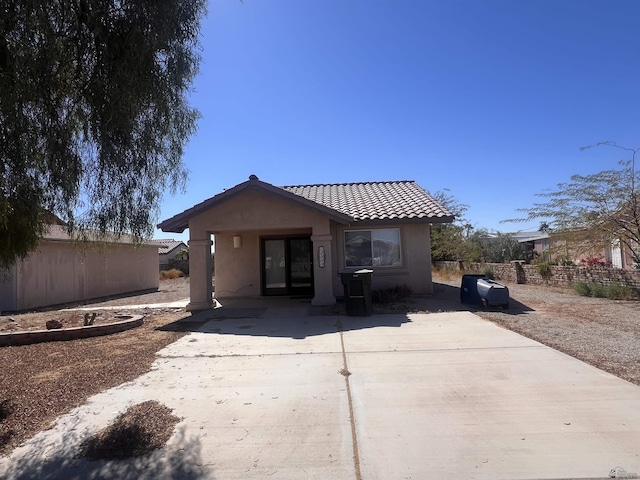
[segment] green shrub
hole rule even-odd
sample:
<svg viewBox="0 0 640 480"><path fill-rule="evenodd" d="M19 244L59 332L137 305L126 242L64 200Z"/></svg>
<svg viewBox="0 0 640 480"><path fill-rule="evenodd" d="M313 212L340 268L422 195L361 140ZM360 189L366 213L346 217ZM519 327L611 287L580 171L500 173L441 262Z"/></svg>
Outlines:
<svg viewBox="0 0 640 480"><path fill-rule="evenodd" d="M590 296L591 294L591 289L589 284L585 282L577 282L573 284L573 288L575 292L582 296Z"/></svg>
<svg viewBox="0 0 640 480"><path fill-rule="evenodd" d="M483 267L483 268L480 273L484 275L486 277L493 280L495 277L493 270L488 266Z"/></svg>
<svg viewBox="0 0 640 480"><path fill-rule="evenodd" d="M607 287L603 285L599 284L592 284L591 287L591 296L598 298L606 298L607 296Z"/></svg>
<svg viewBox="0 0 640 480"><path fill-rule="evenodd" d="M556 264L560 266L575 266L575 262L569 257L567 256L559 256L555 261Z"/></svg>
<svg viewBox="0 0 640 480"><path fill-rule="evenodd" d="M547 277L551 276L551 263L546 261L544 261L537 264L537 268L538 272L541 276L546 278Z"/></svg>
<svg viewBox="0 0 640 480"><path fill-rule="evenodd" d="M634 300L638 298L638 291L631 287L625 285L617 284L612 284L607 287L606 292L606 297L610 299L617 300Z"/></svg>
<svg viewBox="0 0 640 480"><path fill-rule="evenodd" d="M625 285L618 284L604 285L592 283L578 282L572 285L575 292L583 296L590 296L598 298L606 298L614 300L634 300L639 298L639 292L635 289Z"/></svg>

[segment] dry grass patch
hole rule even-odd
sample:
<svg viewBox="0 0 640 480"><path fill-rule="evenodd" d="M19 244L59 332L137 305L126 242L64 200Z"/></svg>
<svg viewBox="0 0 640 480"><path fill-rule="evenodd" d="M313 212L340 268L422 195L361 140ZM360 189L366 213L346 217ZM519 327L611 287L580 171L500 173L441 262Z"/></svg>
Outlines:
<svg viewBox="0 0 640 480"><path fill-rule="evenodd" d="M101 460L122 459L144 455L163 447L172 435L175 425L180 422L180 418L171 414L172 410L156 401L147 401L131 407L125 412L117 417L113 423L83 443L81 455L93 460Z"/></svg>
<svg viewBox="0 0 640 480"><path fill-rule="evenodd" d="M176 279L177 278L184 277L184 273L181 271L177 269L169 269L171 270L166 270L160 271L160 280Z"/></svg>

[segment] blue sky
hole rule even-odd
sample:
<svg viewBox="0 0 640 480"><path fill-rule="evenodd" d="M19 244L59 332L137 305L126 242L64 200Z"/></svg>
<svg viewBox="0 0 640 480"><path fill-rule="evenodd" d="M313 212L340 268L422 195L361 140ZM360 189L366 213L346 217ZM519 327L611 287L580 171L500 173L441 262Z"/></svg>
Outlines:
<svg viewBox="0 0 640 480"><path fill-rule="evenodd" d="M580 147L608 140L633 148L640 146L640 64L637 60L640 2L629 0L505 0L501 1L439 0L209 0L209 13L202 26L202 65L194 84L192 103L202 113L198 133L189 141L184 160L190 172L185 194L165 195L159 220L166 219L256 174L262 180L277 185L396 180L415 180L430 193L447 188L457 200L469 206L466 216L475 227L502 231L535 230L540 222L500 225L500 220L517 216L516 208L531 206L539 193L569 179L572 174L587 174L614 167L623 156L620 150L603 147L580 152ZM155 237L188 239L188 235L167 234L157 230Z"/></svg>

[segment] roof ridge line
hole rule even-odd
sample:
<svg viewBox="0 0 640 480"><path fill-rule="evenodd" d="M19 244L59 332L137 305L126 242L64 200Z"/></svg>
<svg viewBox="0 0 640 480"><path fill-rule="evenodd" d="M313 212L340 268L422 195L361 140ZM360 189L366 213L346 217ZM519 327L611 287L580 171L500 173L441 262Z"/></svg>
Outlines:
<svg viewBox="0 0 640 480"><path fill-rule="evenodd" d="M294 185L288 185L280 186L280 188L307 187L324 186L332 186L355 185L364 185L379 184L402 183L416 183L415 180L392 180L388 181L365 181L353 182L331 183L302 184Z"/></svg>

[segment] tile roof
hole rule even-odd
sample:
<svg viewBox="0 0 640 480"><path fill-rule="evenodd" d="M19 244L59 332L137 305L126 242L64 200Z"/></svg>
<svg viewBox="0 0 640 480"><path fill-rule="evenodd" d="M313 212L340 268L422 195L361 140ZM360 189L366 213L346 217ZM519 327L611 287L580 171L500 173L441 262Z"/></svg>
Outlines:
<svg viewBox="0 0 640 480"><path fill-rule="evenodd" d="M167 254L176 248L181 247L186 248L186 244L183 241L171 239L154 239L147 242L159 245L159 254Z"/></svg>
<svg viewBox="0 0 640 480"><path fill-rule="evenodd" d="M289 186L279 187L258 179L255 175L251 175L248 180L218 194L158 224L159 228L166 232L182 233L189 226L189 219L248 189L257 189L301 204L316 210L343 224L360 221L384 222L400 220L405 222L450 223L455 217L414 181L398 181Z"/></svg>
<svg viewBox="0 0 640 480"><path fill-rule="evenodd" d="M371 182L336 184L287 186L280 187L290 192L350 216L356 221L367 220L424 219L444 221L452 221L453 215L441 205L414 181L389 181L387 182Z"/></svg>

